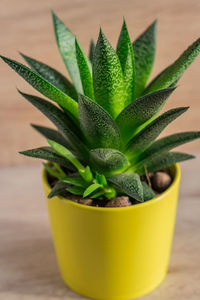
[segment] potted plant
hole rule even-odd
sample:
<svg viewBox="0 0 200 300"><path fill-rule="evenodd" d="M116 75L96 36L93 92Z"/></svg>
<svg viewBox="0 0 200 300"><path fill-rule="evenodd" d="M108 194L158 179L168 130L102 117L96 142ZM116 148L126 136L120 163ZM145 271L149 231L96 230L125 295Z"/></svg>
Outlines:
<svg viewBox="0 0 200 300"><path fill-rule="evenodd" d="M165 127L186 111L188 107L174 108L157 116L175 87L182 74L200 52L200 38L196 41L173 63L146 85L154 62L156 26L156 21L152 24L132 43L130 39L125 20L124 21L115 52L101 29L96 46L92 40L88 59L75 37L53 12L54 28L59 49L73 83L56 70L43 63L22 54L30 68L18 62L2 56L3 60L38 91L58 105L39 97L19 92L22 96L37 108L58 128L54 129L36 125L31 125L47 139L49 146L42 147L21 152L21 154L46 160L44 167L42 178L46 195L52 232L58 261L63 278L70 287L79 293L95 299L127 299L141 296L153 290L163 279L167 271L173 234L180 177L180 166L176 163L195 157L188 154L170 151L175 147L200 137L199 131L177 133L158 139L157 138Z"/></svg>

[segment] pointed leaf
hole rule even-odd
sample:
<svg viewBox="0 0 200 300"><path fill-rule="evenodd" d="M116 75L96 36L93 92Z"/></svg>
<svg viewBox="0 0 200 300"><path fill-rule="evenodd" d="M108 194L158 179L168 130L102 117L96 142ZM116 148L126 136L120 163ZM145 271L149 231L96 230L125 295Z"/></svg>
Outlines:
<svg viewBox="0 0 200 300"><path fill-rule="evenodd" d="M72 187L68 187L66 190L71 193L75 195L83 195L84 191L84 188L76 186L70 186Z"/></svg>
<svg viewBox="0 0 200 300"><path fill-rule="evenodd" d="M89 58L92 63L94 55L95 48L95 44L93 39L91 39L90 43L89 54Z"/></svg>
<svg viewBox="0 0 200 300"><path fill-rule="evenodd" d="M114 149L104 148L98 148L100 149L95 149L90 151L90 159L94 169L101 173L106 174L111 174L109 175L119 172L121 172L126 169L129 165L129 163L127 159L124 155L124 154L119 151Z"/></svg>
<svg viewBox="0 0 200 300"><path fill-rule="evenodd" d="M124 192L129 196L130 196L140 202L143 202L143 190L142 183L141 183L139 175L135 173L123 173L119 174L113 175L107 178L110 182L116 185Z"/></svg>
<svg viewBox="0 0 200 300"><path fill-rule="evenodd" d="M23 93L19 91L21 95L42 112L48 118L53 122L60 132L67 140L70 144L73 149L82 157L87 160L88 155L88 151L87 149L80 139L76 134L77 131L76 126L66 115L65 113L61 111L61 110L51 103L41 98L32 95L26 94Z"/></svg>
<svg viewBox="0 0 200 300"><path fill-rule="evenodd" d="M62 107L71 112L74 117L78 119L78 106L76 102L70 97L62 92L53 85L38 74L19 62L13 60L2 56L0 56L4 61L22 77L33 87L45 96L59 104Z"/></svg>
<svg viewBox="0 0 200 300"><path fill-rule="evenodd" d="M175 163L191 159L195 158L195 156L184 153L178 152L167 152L169 153L164 153L160 155L158 154L153 157L146 160L146 164L144 161L147 170L149 171L147 172L153 172L170 166L174 164ZM146 174L145 173L145 169L143 166L137 169L136 167L136 172L140 175Z"/></svg>
<svg viewBox="0 0 200 300"><path fill-rule="evenodd" d="M81 48L77 40L76 41L75 43L76 47L76 55L81 78L84 95L88 96L89 98L94 99L93 79L92 76L91 69L91 65L88 59Z"/></svg>
<svg viewBox="0 0 200 300"><path fill-rule="evenodd" d="M58 181L54 186L51 191L49 195L48 194L48 198L51 198L58 195L63 194L61 193L66 192L66 190L69 186L70 185L61 181Z"/></svg>
<svg viewBox="0 0 200 300"><path fill-rule="evenodd" d="M56 130L44 126L34 125L36 124L32 124L30 125L46 138L49 139L50 139L70 149L71 151L71 147L68 141L64 138L62 134L61 134Z"/></svg>
<svg viewBox="0 0 200 300"><path fill-rule="evenodd" d="M70 170L75 170L74 166L63 157L57 154L52 148L48 147L40 147L38 148L32 149L24 151L19 152L20 154L31 157L43 159L48 161L55 162L69 169Z"/></svg>
<svg viewBox="0 0 200 300"><path fill-rule="evenodd" d="M108 148L110 147L115 148L119 148L120 144L120 136L119 131L114 121L106 111L99 105L87 97L80 94L79 99L79 115L80 125L83 132L88 141L93 148L102 147Z"/></svg>
<svg viewBox="0 0 200 300"><path fill-rule="evenodd" d="M137 157L138 155L139 154L149 147L151 143L155 140L164 129L165 127L182 114L189 108L187 107L179 107L181 108L177 108L169 110L161 115L149 124L134 137L129 143L126 149L125 153L130 160L130 157L134 161L133 157Z"/></svg>
<svg viewBox="0 0 200 300"><path fill-rule="evenodd" d="M63 182L77 186L86 188L88 184L82 179L84 178L78 177L73 177L75 176L71 177L73 176L69 177L70 176L62 178L62 180Z"/></svg>
<svg viewBox="0 0 200 300"><path fill-rule="evenodd" d="M79 70L76 57L75 42L75 37L71 32L60 19L56 16L54 12L52 10L52 14L53 20L55 33L58 46L60 53L69 73L70 76L78 93L83 93Z"/></svg>
<svg viewBox="0 0 200 300"><path fill-rule="evenodd" d="M72 98L76 100L78 99L78 96L76 91L74 87L66 77L65 77L59 72L53 68L39 61L32 58L21 53L20 52L21 55L29 65L33 71L35 71L61 91L66 94Z"/></svg>
<svg viewBox="0 0 200 300"><path fill-rule="evenodd" d="M200 138L200 131L192 131L190 132L185 132L173 134L162 138L154 142L146 151L141 154L138 160L139 161L137 165L135 165L139 167L142 165L147 164L148 161L150 164L150 160L155 158L164 153L165 153L170 150L185 143L192 141L198 138Z"/></svg>
<svg viewBox="0 0 200 300"><path fill-rule="evenodd" d="M134 60L133 49L132 45L125 20L124 20L117 46L117 54L119 58L124 76L124 87L125 89L124 93L125 105L126 106L133 101L134 97L135 74L135 65Z"/></svg>
<svg viewBox="0 0 200 300"><path fill-rule="evenodd" d="M135 60L135 70L136 74L135 83L135 98L139 97L142 93L144 89L146 83L148 79L152 69L154 61L155 53L156 33L156 29L157 21L155 21L134 41L133 46L133 48Z"/></svg>
<svg viewBox="0 0 200 300"><path fill-rule="evenodd" d="M105 110L109 112L114 119L121 111L124 107L124 88L123 75L120 62L118 57L114 50L106 38L102 31L100 31L98 41L95 50L93 62L93 75L94 85L95 101L101 105Z"/></svg>
<svg viewBox="0 0 200 300"><path fill-rule="evenodd" d="M63 178L63 174L62 174L56 170L51 167L48 163L43 163L43 165L46 170L47 172L48 170L48 173L55 177L59 179Z"/></svg>
<svg viewBox="0 0 200 300"><path fill-rule="evenodd" d="M149 185L142 181L143 193L144 201L146 201L150 200L156 196L155 193Z"/></svg>
<svg viewBox="0 0 200 300"><path fill-rule="evenodd" d="M115 121L119 128L121 133L122 138L126 143L132 137L133 137L139 126L140 126L156 115L162 106L163 106L167 99L174 90L174 88L169 88L154 92L139 98L134 101L130 104L120 113Z"/></svg>
<svg viewBox="0 0 200 300"><path fill-rule="evenodd" d="M146 94L153 91L171 86L172 84L180 78L183 73L190 65L198 55L200 52L200 38L199 38L182 53L177 60L168 67L161 72L147 87L144 92Z"/></svg>
<svg viewBox="0 0 200 300"><path fill-rule="evenodd" d="M96 190L103 187L102 186L102 185L96 183L94 184L93 184L88 187L87 186L87 190L86 188L83 195L84 198L91 194L92 193Z"/></svg>

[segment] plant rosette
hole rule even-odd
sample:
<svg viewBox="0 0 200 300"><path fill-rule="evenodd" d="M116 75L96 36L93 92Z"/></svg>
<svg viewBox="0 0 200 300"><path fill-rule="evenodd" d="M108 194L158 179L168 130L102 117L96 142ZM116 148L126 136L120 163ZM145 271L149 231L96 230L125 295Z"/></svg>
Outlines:
<svg viewBox="0 0 200 300"><path fill-rule="evenodd" d="M63 279L73 289L81 294L95 299L108 300L128 299L141 296L153 290L162 280L167 272L175 220L180 174L179 162L194 158L194 156L186 153L170 151L176 147L200 137L200 131L181 132L158 138L162 131L171 123L188 110L188 107L178 107L159 114L170 95L175 91L176 85L183 73L200 53L200 38L192 43L173 63L158 74L151 82L147 84L154 63L156 36L156 20L132 43L124 20L115 51L100 28L97 44L91 41L89 55L87 56L74 35L52 11L54 27L59 50L72 81L53 68L21 53L30 68L12 59L2 56L3 60L34 88L52 101L18 91L24 98L38 109L55 125L56 129L33 124L31 126L46 138L48 146L27 150L19 153L28 156L42 159L47 161L44 165L43 180L56 252Z"/></svg>

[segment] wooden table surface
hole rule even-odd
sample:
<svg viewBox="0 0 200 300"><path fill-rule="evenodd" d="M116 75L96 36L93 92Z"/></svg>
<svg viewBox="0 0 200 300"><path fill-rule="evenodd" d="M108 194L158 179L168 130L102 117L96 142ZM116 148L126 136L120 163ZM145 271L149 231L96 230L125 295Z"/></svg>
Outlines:
<svg viewBox="0 0 200 300"><path fill-rule="evenodd" d="M47 213L40 179L41 167L38 163L37 165L10 167L0 167L0 174L1 206L0 215L0 299L4 300L30 300L85 299L69 289L61 279L56 260L51 237ZM140 299L145 300L200 300L200 187L199 182L200 162L200 158L182 164L182 178L177 220L171 261L168 275L165 280L155 291Z"/></svg>

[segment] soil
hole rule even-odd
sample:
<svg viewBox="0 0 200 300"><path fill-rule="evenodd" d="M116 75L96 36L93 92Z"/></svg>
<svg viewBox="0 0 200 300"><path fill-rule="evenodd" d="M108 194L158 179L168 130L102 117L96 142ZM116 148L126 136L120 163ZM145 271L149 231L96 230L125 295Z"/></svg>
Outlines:
<svg viewBox="0 0 200 300"><path fill-rule="evenodd" d="M100 207L124 207L129 206L140 203L136 200L130 197L126 196L120 196L110 199L103 198L101 199L82 198L82 196L76 195L74 195L68 192L63 192L62 196L75 202L78 203L85 205ZM152 188L156 195L158 195L166 190L171 184L173 180L171 175L168 169L163 169L155 172L149 173L146 172L146 175L141 176L141 180L145 182ZM48 173L48 182L52 188L57 181L55 177Z"/></svg>

